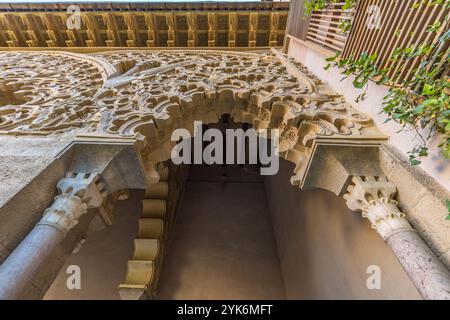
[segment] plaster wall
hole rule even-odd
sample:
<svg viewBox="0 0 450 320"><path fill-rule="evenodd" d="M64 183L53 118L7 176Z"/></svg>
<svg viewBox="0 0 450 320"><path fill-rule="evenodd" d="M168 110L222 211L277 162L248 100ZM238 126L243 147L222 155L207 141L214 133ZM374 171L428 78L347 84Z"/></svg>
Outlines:
<svg viewBox="0 0 450 320"><path fill-rule="evenodd" d="M369 222L358 213L350 211L343 200L330 192L322 190L303 191L288 184L293 171L293 165L283 160L280 164L280 170L277 175L265 177L265 185L286 293L287 299L421 299L418 293L389 248L371 227ZM371 265L378 265L381 270L381 290L369 290L365 284L368 278L367 269Z"/></svg>
<svg viewBox="0 0 450 320"><path fill-rule="evenodd" d="M65 158L56 159L58 155L71 141L41 138L0 137L0 164L1 172L0 195L0 264L9 255L34 226L41 217L43 211L51 201L56 192L54 187L59 179L65 174Z"/></svg>
<svg viewBox="0 0 450 320"><path fill-rule="evenodd" d="M422 159L422 165L412 167L409 163L407 154L419 141L415 132L411 130L400 132L401 126L393 121L385 122L387 118L384 113L380 113L382 109L382 101L389 89L384 86L380 86L370 82L366 99L358 103L354 101L361 91L353 87L352 78L342 80L342 76L336 67L325 71L324 67L327 63L324 59L331 54L314 44L290 37L288 55L305 65L310 71L329 84L335 90L345 96L346 100L359 110L367 113L376 122L377 126L389 136L389 143L383 146L380 153L380 162L387 178L397 186L397 194L396 198L402 211L406 213L409 221L445 265L450 269L450 222L445 218L449 215L445 203L446 199L450 199L450 162L441 155L437 147L439 139L435 138L429 142L430 155Z"/></svg>

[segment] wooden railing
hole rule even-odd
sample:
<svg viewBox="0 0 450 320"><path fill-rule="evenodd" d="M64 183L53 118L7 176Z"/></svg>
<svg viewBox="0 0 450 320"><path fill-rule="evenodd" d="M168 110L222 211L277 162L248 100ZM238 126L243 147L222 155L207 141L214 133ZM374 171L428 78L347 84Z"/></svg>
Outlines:
<svg viewBox="0 0 450 320"><path fill-rule="evenodd" d="M445 23L445 17L449 14L449 10L440 5L432 6L421 5L417 8L413 7L417 0L403 0L399 1L387 0L360 0L349 37L343 51L342 57L347 58L351 56L357 59L364 52L370 54L377 53L377 65L379 69L389 68L388 77L395 80L391 84L399 84L412 78L420 64L420 58L410 59L407 63L391 59L396 48L416 47L424 43L435 43L449 28L448 23ZM445 58L449 53L449 44L445 43L436 48ZM427 32L429 26L437 22L442 23L437 32ZM379 11L379 21L378 26L376 15ZM448 69L444 72L448 74Z"/></svg>
<svg viewBox="0 0 450 320"><path fill-rule="evenodd" d="M346 3L342 2L338 2L329 5L328 7L321 10L313 11L309 20L308 29L306 37L306 40L309 40L334 51L341 51L344 49L347 39L347 35L343 33L339 27L344 20L348 20L352 21L354 12L353 10L344 10L343 7Z"/></svg>

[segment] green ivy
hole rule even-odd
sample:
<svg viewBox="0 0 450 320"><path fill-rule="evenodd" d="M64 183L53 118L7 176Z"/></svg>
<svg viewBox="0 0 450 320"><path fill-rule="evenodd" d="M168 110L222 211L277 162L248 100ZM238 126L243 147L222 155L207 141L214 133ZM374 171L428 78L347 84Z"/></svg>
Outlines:
<svg viewBox="0 0 450 320"><path fill-rule="evenodd" d="M420 65L414 72L414 77L410 80L403 82L401 86L390 86L388 94L383 101L383 110L388 116L387 121L393 120L403 125L401 130L413 127L422 143L418 145L409 152L410 161L413 166L421 163L420 158L428 155L427 141L437 133L441 138L440 149L445 158L450 159L450 79L446 76L450 63L450 57L449 50L443 52L436 49L444 46L450 39L450 31L446 31L435 43L417 43L405 48L396 48L391 57L392 62L398 63L402 66L414 59L419 59ZM353 86L362 90L361 94L357 97L356 102L364 100L368 86L369 81L373 81L378 84L388 85L397 81L401 75L400 71L393 75L389 75L389 69L378 69L377 64L377 53L370 54L365 52L358 57L351 56L347 58L341 58L339 52L334 56L327 59L328 63L325 69L335 66L339 68L345 77L354 76ZM417 9L421 5L443 5L450 6L450 0L420 0ZM441 22L435 22L427 27L427 33L435 33L443 27ZM430 133L427 137L422 137L420 129L428 128ZM448 15L444 21L448 27L449 20Z"/></svg>
<svg viewBox="0 0 450 320"><path fill-rule="evenodd" d="M447 220L450 220L450 199L447 199L446 202L447 209L449 214L447 217Z"/></svg>

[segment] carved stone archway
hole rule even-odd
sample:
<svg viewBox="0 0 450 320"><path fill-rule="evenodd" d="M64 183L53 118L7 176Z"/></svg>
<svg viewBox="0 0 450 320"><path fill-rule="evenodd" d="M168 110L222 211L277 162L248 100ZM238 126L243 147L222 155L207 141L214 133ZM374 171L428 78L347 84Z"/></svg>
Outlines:
<svg viewBox="0 0 450 320"><path fill-rule="evenodd" d="M291 183L305 189L322 188L344 197L352 210L360 210L391 247L424 298L449 298L450 274L410 226L393 199L396 187L386 180L379 162L379 146L387 140L370 118L355 109L329 87L311 74L304 67L275 50L267 54L188 50L184 51L122 51L85 55L52 52L0 53L0 91L6 91L26 103L2 106L0 110L0 133L8 135L46 136L50 138L68 137L74 140L69 148L74 157L67 175L58 183L59 195L30 234L0 267L0 297L9 298L19 297L24 286L51 250L77 222L87 209L100 207L107 195L128 188L149 188L157 179L155 164L169 159L174 143L169 139L174 129L183 128L193 131L193 121L199 120L206 124L217 122L223 114L230 114L235 122L252 124L255 129L280 129L280 156L296 165Z"/></svg>

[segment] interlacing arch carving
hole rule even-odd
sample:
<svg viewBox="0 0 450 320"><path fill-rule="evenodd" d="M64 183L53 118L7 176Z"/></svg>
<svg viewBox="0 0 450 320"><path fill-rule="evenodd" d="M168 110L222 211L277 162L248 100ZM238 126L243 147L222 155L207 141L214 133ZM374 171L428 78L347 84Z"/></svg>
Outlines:
<svg viewBox="0 0 450 320"><path fill-rule="evenodd" d="M0 91L3 103L0 107L0 132L7 134L18 134L43 135L67 133L89 136L137 138L142 144L142 153L154 163L166 160L173 145L169 138L174 129L185 128L192 131L194 120L202 120L205 124L217 122L223 114L230 114L235 122L249 123L256 129L280 129L280 155L297 165L296 173L303 172L305 163L302 159L308 158L313 140L319 137L338 137L349 138L380 137L381 135L370 118L352 108L342 97L308 72L306 68L276 51L264 54L217 51L118 51L88 55L42 52L0 53Z"/></svg>

